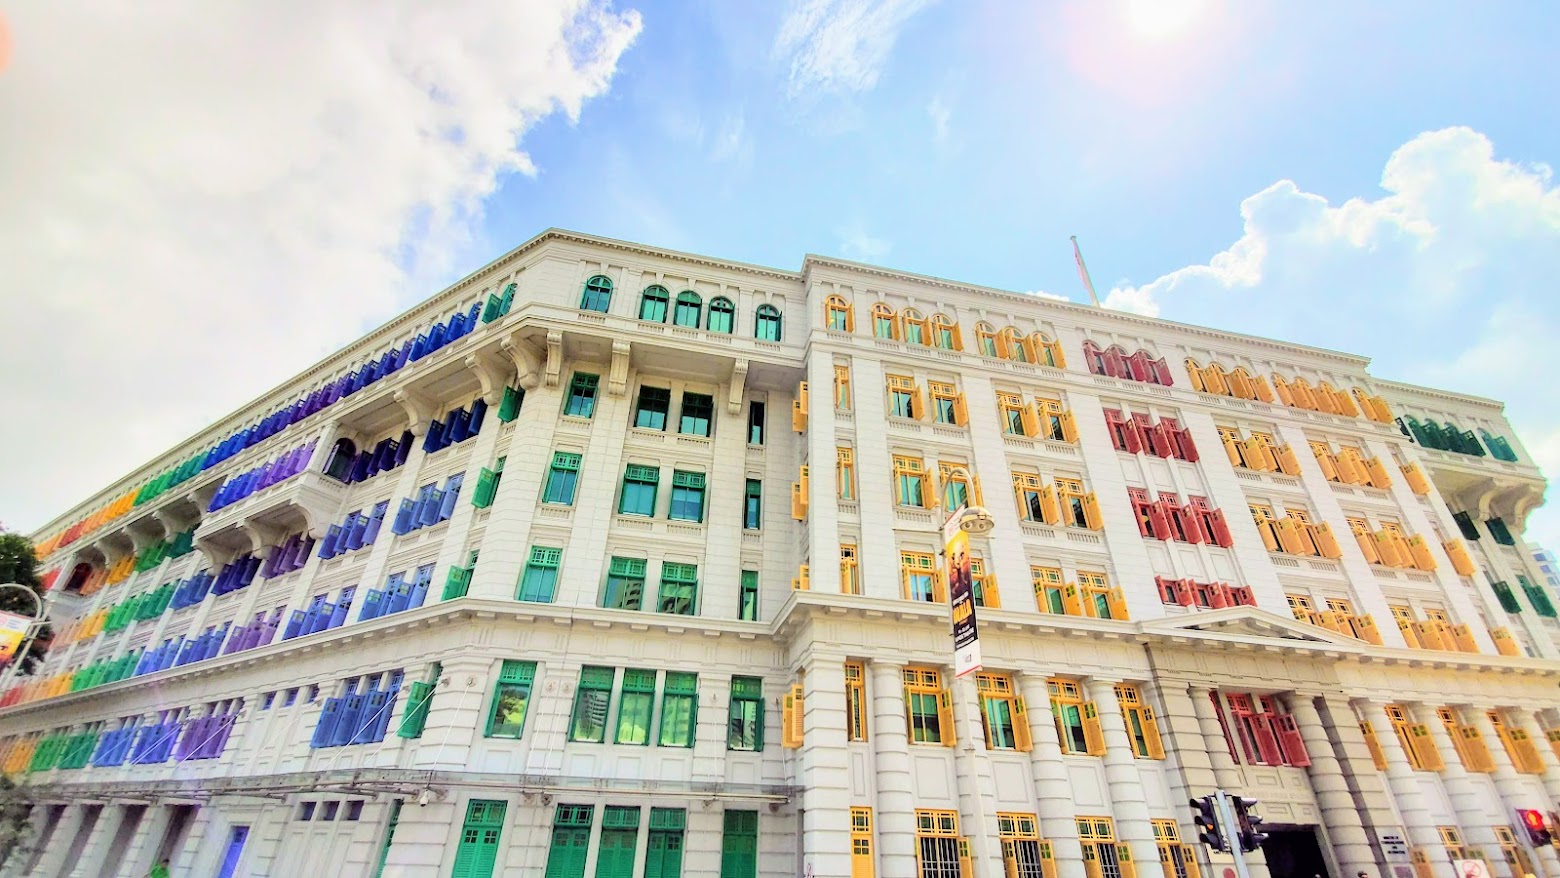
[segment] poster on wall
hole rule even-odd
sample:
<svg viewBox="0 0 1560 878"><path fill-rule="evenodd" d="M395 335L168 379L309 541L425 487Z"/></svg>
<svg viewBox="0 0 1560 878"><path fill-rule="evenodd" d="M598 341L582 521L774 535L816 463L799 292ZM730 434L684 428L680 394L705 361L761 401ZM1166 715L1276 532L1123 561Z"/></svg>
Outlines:
<svg viewBox="0 0 1560 878"><path fill-rule="evenodd" d="M11 613L0 613L0 665L7 664L11 661L25 637L33 620L28 617Z"/></svg>
<svg viewBox="0 0 1560 878"><path fill-rule="evenodd" d="M957 677L963 677L980 669L982 664L975 609L968 534L959 527L964 510L962 506L949 517L944 526L945 579L948 589L955 654L955 672Z"/></svg>

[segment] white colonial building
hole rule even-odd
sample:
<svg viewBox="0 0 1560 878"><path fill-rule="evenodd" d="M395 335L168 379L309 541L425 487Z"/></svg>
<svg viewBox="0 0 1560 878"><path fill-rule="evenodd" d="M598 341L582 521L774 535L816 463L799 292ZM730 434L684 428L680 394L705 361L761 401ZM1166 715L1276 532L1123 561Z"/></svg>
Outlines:
<svg viewBox="0 0 1560 878"><path fill-rule="evenodd" d="M549 230L51 521L36 534L56 635L41 671L0 691L0 765L35 797L35 844L4 867L7 875L139 878L167 859L175 876L886 876L1214 876L1232 861L1199 845L1188 800L1222 790L1260 800L1269 840L1252 856L1255 876L1454 876L1454 859L1486 859L1495 876L1560 875L1560 857L1522 822L1560 809L1560 624L1521 531L1545 484L1493 401L1370 378L1366 358L810 256L795 273ZM957 679L939 554L944 517L971 499L989 508L995 529L973 540L983 670Z"/></svg>

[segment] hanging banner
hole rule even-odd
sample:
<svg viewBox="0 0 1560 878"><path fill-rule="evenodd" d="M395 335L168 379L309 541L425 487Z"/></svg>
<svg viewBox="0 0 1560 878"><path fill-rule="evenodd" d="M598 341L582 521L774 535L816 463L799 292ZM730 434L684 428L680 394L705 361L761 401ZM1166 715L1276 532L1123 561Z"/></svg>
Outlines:
<svg viewBox="0 0 1560 878"><path fill-rule="evenodd" d="M962 506L950 516L943 529L945 567L944 574L948 587L954 646L956 676L961 677L980 669L982 665L976 618L968 535L958 525L965 510Z"/></svg>
<svg viewBox="0 0 1560 878"><path fill-rule="evenodd" d="M0 665L9 663L24 639L33 621L30 617L9 613L0 613Z"/></svg>

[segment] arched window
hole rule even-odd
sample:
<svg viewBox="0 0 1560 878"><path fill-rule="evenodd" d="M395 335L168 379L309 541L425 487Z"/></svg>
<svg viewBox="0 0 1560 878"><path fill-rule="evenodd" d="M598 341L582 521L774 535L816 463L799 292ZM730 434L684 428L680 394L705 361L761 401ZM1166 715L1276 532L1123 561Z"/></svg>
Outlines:
<svg viewBox="0 0 1560 878"><path fill-rule="evenodd" d="M83 562L77 564L74 568L64 587L65 592L79 592L93 572L90 564Z"/></svg>
<svg viewBox="0 0 1560 878"><path fill-rule="evenodd" d="M904 328L905 340L910 343L928 345L930 344L930 336L929 325L926 319L917 309L907 308L901 314L902 324Z"/></svg>
<svg viewBox="0 0 1560 878"><path fill-rule="evenodd" d="M686 290L678 294L673 321L676 325L695 328L699 328L702 306L702 300L700 296L691 290Z"/></svg>
<svg viewBox="0 0 1560 878"><path fill-rule="evenodd" d="M357 451L355 445L350 439L342 438L337 440L332 449L325 466L325 475L345 483L348 479Z"/></svg>
<svg viewBox="0 0 1560 878"><path fill-rule="evenodd" d="M1034 354L1037 363L1057 368L1065 368L1065 358L1059 343L1042 332L1036 331L1029 338L1029 345Z"/></svg>
<svg viewBox="0 0 1560 878"><path fill-rule="evenodd" d="M1001 330L997 337L997 351L1002 358L1025 363L1032 362L1032 358L1017 330L1010 326Z"/></svg>
<svg viewBox="0 0 1560 878"><path fill-rule="evenodd" d="M1203 381L1206 392L1221 395L1231 395L1224 368L1215 361L1203 370Z"/></svg>
<svg viewBox="0 0 1560 878"><path fill-rule="evenodd" d="M781 340L781 314L773 305L763 304L756 309L755 316L755 339L777 342Z"/></svg>
<svg viewBox="0 0 1560 878"><path fill-rule="evenodd" d="M854 314L853 307L840 295L831 295L825 300L826 324L827 328L838 331L854 332Z"/></svg>
<svg viewBox="0 0 1560 878"><path fill-rule="evenodd" d="M998 356L994 330L988 323L978 322L975 328L978 352L982 355L994 358Z"/></svg>
<svg viewBox="0 0 1560 878"><path fill-rule="evenodd" d="M932 334L932 343L938 348L946 350L962 350L962 341L959 328L953 320L945 315L938 313L931 318Z"/></svg>
<svg viewBox="0 0 1560 878"><path fill-rule="evenodd" d="M669 292L663 287L656 284L646 288L642 294L639 317L643 321L666 322L669 302Z"/></svg>
<svg viewBox="0 0 1560 878"><path fill-rule="evenodd" d="M735 309L732 301L724 297L715 297L710 303L707 319L707 329L712 332L719 332L729 334L734 331L734 319Z"/></svg>
<svg viewBox="0 0 1560 878"><path fill-rule="evenodd" d="M590 278L585 285L579 309L605 313L609 310L613 286L610 279L602 275L597 275Z"/></svg>
<svg viewBox="0 0 1560 878"><path fill-rule="evenodd" d="M899 323L894 311L884 303L880 302L873 305L872 309L873 325L873 335L878 338L892 339L896 340L900 338Z"/></svg>

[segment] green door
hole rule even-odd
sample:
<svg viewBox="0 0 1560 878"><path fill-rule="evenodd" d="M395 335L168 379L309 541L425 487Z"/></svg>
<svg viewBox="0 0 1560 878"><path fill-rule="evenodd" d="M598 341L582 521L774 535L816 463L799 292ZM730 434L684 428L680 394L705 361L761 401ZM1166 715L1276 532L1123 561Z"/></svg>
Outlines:
<svg viewBox="0 0 1560 878"><path fill-rule="evenodd" d="M632 878L637 844L637 830L617 829L603 829L599 843L596 878Z"/></svg>
<svg viewBox="0 0 1560 878"><path fill-rule="evenodd" d="M724 814L724 828L722 842L721 878L756 878L757 824L758 813L754 811L741 811L727 810Z"/></svg>
<svg viewBox="0 0 1560 878"><path fill-rule="evenodd" d="M545 878L583 878L590 839L593 805L559 805L556 812L551 846L545 872Z"/></svg>
<svg viewBox="0 0 1560 878"><path fill-rule="evenodd" d="M681 878L683 835L682 831L652 830L649 835L644 878Z"/></svg>
<svg viewBox="0 0 1560 878"><path fill-rule="evenodd" d="M494 868L507 805L502 801L474 800L468 804L468 810L451 878L491 878Z"/></svg>

